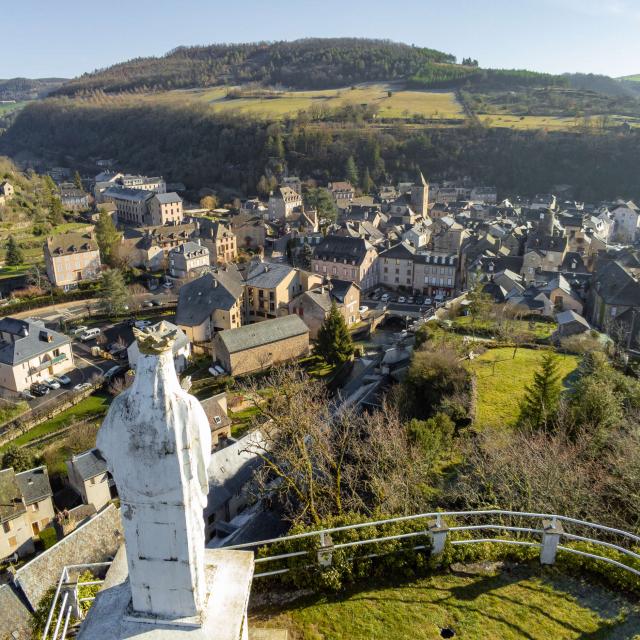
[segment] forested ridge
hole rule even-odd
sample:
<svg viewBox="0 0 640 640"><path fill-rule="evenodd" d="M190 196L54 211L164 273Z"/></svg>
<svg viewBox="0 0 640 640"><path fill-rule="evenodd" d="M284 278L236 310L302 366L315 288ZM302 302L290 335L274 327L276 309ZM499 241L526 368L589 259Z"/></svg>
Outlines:
<svg viewBox="0 0 640 640"><path fill-rule="evenodd" d="M288 42L265 42L241 44L221 44L191 47L180 47L161 57L138 58L114 65L108 68L85 74L67 83L56 92L60 95L71 95L99 89L108 92L132 91L137 89L161 90L256 82L268 85L282 85L295 88L320 88L344 86L351 83L381 80L406 79L433 64L456 62L453 56L436 50L388 41L352 38L305 39Z"/></svg>
<svg viewBox="0 0 640 640"><path fill-rule="evenodd" d="M560 183L574 184L577 197L589 200L640 196L636 169L640 164L640 134L635 131L595 133L527 131L486 128L478 125L417 131L401 125L384 129L327 122L300 123L295 120L276 124L235 116L211 113L206 107L195 105L177 107L149 104L135 106L128 103L107 108L85 101L58 98L34 103L20 113L12 127L0 139L0 152L12 155L22 152L63 159L66 154L80 164L94 157L115 157L127 170L158 173L196 189L204 185L223 187L248 195L254 194L257 182L267 166L286 162L290 172L322 180L343 178L346 160L353 155L361 176L366 169L376 183L399 178L420 166L432 179L471 175L475 181L497 185L501 192L533 194Z"/></svg>

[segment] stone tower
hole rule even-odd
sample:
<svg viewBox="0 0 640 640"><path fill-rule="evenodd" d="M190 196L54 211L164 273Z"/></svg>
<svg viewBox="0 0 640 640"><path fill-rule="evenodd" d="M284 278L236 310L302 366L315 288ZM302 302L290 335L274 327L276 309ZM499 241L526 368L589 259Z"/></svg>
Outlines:
<svg viewBox="0 0 640 640"><path fill-rule="evenodd" d="M428 214L429 196L429 185L425 179L421 171L418 171L418 180L411 188L411 205L414 211L420 216L425 216Z"/></svg>

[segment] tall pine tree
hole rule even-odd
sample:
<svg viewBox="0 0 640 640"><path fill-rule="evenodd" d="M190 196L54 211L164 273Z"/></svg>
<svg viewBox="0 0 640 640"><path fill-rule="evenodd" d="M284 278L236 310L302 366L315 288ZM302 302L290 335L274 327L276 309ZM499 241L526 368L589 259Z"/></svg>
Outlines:
<svg viewBox="0 0 640 640"><path fill-rule="evenodd" d="M319 355L329 364L334 365L338 365L343 363L350 358L354 351L353 343L344 318L333 301L329 314L323 323L318 333L315 349L315 352Z"/></svg>
<svg viewBox="0 0 640 640"><path fill-rule="evenodd" d="M109 266L116 266L118 262L118 247L120 240L120 234L117 230L110 215L105 211L101 211L95 229L96 237L100 251L102 261Z"/></svg>
<svg viewBox="0 0 640 640"><path fill-rule="evenodd" d="M81 177L78 171L76 171L74 175L74 184L77 189L82 190L83 190L83 186Z"/></svg>
<svg viewBox="0 0 640 640"><path fill-rule="evenodd" d="M549 429L559 405L562 388L561 377L559 372L557 359L552 352L548 352L543 358L539 369L535 372L533 381L525 390L525 395L520 404L520 410L519 423L523 426L527 426L537 429Z"/></svg>
<svg viewBox="0 0 640 640"><path fill-rule="evenodd" d="M124 312L129 296L122 273L119 269L108 269L103 272L101 285L100 296L102 299L102 305L105 312L111 315L117 315Z"/></svg>
<svg viewBox="0 0 640 640"><path fill-rule="evenodd" d="M347 160L345 168L346 178L351 184L352 186L356 187L359 183L358 172L356 164L354 160L353 156L349 156Z"/></svg>
<svg viewBox="0 0 640 640"><path fill-rule="evenodd" d="M362 173L361 186L362 192L367 194L370 193L373 188L373 182L370 176L370 173L368 167L365 167L363 174Z"/></svg>
<svg viewBox="0 0 640 640"><path fill-rule="evenodd" d="M16 266L22 264L24 260L24 256L22 250L15 239L13 235L10 235L6 247L6 257L5 261L8 266Z"/></svg>

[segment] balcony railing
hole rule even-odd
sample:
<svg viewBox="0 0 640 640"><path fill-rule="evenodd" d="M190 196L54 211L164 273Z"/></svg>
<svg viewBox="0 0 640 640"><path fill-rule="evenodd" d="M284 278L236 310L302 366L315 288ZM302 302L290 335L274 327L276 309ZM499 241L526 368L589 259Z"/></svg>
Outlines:
<svg viewBox="0 0 640 640"><path fill-rule="evenodd" d="M30 368L30 374L32 375L38 373L43 370L67 359L67 353L61 353L61 354L43 362L39 365Z"/></svg>
<svg viewBox="0 0 640 640"><path fill-rule="evenodd" d="M453 546L493 543L539 548L541 564L555 564L558 554L573 554L613 565L640 578L640 555L637 551L640 544L640 536L623 530L560 515L491 509L474 511L431 512L314 531L294 535L223 547L228 550L244 550L253 551L296 540L316 539L316 544L307 546L312 548L255 558L256 568L265 568L253 576L257 579L286 573L301 568L298 559L307 556L308 562L304 567L331 566L333 550L371 545L367 558L377 558L376 545L395 540L409 540L427 536L431 541L431 555L436 557L443 552L447 541ZM82 571L99 567L108 569L110 562L87 565L74 565L64 568L57 587L42 640L65 640L72 616L80 607L80 602L94 598L78 598L78 583L70 579L70 571ZM373 537L333 543L339 538L340 532L371 529L390 524L415 521L417 530L397 535L380 536L378 530ZM597 548L612 550L621 555L617 559L575 547L576 543L587 543ZM394 553L426 549L424 544L400 547ZM465 532L488 532L480 537L471 537ZM296 566L286 566L290 559L295 559ZM80 585L101 584L101 579ZM57 618L54 613L62 600Z"/></svg>

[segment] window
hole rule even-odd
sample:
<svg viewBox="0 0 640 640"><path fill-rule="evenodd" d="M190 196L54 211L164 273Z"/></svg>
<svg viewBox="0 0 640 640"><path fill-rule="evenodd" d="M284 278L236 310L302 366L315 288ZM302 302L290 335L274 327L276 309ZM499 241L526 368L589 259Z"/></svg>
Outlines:
<svg viewBox="0 0 640 640"><path fill-rule="evenodd" d="M215 521L215 514L212 514L207 517L208 524L213 524Z"/></svg>
<svg viewBox="0 0 640 640"><path fill-rule="evenodd" d="M8 539L9 546L12 547L13 547L17 546L17 538L14 536Z"/></svg>
<svg viewBox="0 0 640 640"><path fill-rule="evenodd" d="M452 279L450 278L447 279L447 284L448 286L452 286Z"/></svg>
<svg viewBox="0 0 640 640"><path fill-rule="evenodd" d="M11 523L7 521L3 523L3 529L4 533L9 533L11 530Z"/></svg>
<svg viewBox="0 0 640 640"><path fill-rule="evenodd" d="M90 483L91 485L95 485L96 481L95 477L94 477L90 479Z"/></svg>
<svg viewBox="0 0 640 640"><path fill-rule="evenodd" d="M31 509L34 513L35 512L39 511L39 504L36 502L31 505Z"/></svg>

